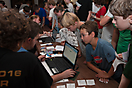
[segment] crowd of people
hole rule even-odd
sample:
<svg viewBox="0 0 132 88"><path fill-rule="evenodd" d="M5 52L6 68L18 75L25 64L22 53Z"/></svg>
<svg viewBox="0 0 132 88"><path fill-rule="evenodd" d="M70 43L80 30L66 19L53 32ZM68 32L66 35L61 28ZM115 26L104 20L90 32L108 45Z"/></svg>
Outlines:
<svg viewBox="0 0 132 88"><path fill-rule="evenodd" d="M69 69L61 73L52 76L51 77L43 66L41 62L45 60L45 56L40 54L40 46L38 40L39 37L44 34L51 36L44 28L46 26L50 28L50 32L54 33L55 29L59 35L60 44L64 45L66 41L72 45L79 50L78 57L84 56L87 59L81 64L86 64L88 68L89 68L98 73L94 76L98 77L100 82L105 83L109 83L109 77L115 79L119 84L119 88L131 88L132 78L131 70L132 58L132 45L131 47L132 42L131 38L132 24L132 0L88 0L88 5L86 9L85 2L79 0L74 3L69 0L50 0L44 1L42 6L35 4L32 7L29 2L22 4L18 10L18 11L11 8L10 9L5 6L5 2L2 0L0 0L0 87L5 88L23 88L27 87L32 88L51 88L53 83L65 78L73 77L77 73L73 69ZM117 57L127 64L121 64L120 63L115 72L113 64L116 58ZM87 11L83 10L84 6ZM81 14L86 13L88 14Z"/></svg>

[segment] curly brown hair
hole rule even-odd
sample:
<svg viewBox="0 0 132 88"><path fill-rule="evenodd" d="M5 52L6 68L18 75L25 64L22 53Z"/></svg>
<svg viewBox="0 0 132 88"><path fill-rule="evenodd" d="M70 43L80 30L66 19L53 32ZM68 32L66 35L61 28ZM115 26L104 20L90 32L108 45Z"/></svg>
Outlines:
<svg viewBox="0 0 132 88"><path fill-rule="evenodd" d="M29 23L25 18L24 16L16 12L15 10L11 9L10 10L6 12L1 12L0 10L0 47L1 47L13 50L14 49L18 48L17 47L18 42L22 42L25 38L27 38L29 33L30 27Z"/></svg>
<svg viewBox="0 0 132 88"><path fill-rule="evenodd" d="M130 15L132 15L132 0L113 0L110 5L109 8L110 8L110 12L114 15L119 16L123 16L124 19L128 17Z"/></svg>

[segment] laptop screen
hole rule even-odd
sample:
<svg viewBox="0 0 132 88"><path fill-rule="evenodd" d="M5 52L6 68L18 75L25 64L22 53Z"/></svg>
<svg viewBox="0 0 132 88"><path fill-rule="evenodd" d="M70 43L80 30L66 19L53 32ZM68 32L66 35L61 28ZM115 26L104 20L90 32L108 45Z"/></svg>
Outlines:
<svg viewBox="0 0 132 88"><path fill-rule="evenodd" d="M66 42L65 44L65 48L63 53L64 57L68 59L73 65L75 65L76 57L77 59L78 50L76 49L72 46Z"/></svg>

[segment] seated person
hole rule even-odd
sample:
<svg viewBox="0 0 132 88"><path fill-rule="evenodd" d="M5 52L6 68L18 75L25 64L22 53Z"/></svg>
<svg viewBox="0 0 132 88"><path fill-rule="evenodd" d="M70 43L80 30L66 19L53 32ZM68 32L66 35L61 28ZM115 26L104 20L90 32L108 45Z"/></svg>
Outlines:
<svg viewBox="0 0 132 88"><path fill-rule="evenodd" d="M79 20L79 19L74 13L66 12L61 21L61 23L64 28L63 28L59 31L61 42L61 43L63 46L65 41L66 41L72 45L78 48L79 50L79 54L78 55L80 58L82 52L83 56L86 56L85 47L85 46L82 42L81 38L80 37L80 33L78 28L80 28L80 26L84 23Z"/></svg>
<svg viewBox="0 0 132 88"><path fill-rule="evenodd" d="M37 40L39 36L39 32L41 28L36 22L30 21L29 22L31 29L29 33L27 39L26 37L22 45L22 47L17 51L20 52L29 52L26 50L29 50L33 48L36 43ZM59 74L55 75L52 76L54 82L55 82L62 79L70 77L74 77L72 76L75 75L75 71L71 70L73 69L69 69ZM43 59L45 57L41 55L40 57L39 55L39 59Z"/></svg>
<svg viewBox="0 0 132 88"><path fill-rule="evenodd" d="M29 16L31 12L30 8L27 6L24 7L24 8L19 11L19 13L24 15L26 18L29 18Z"/></svg>
<svg viewBox="0 0 132 88"><path fill-rule="evenodd" d="M6 12L1 12L0 10L0 84L1 82L0 87L12 88L51 88L52 83L55 81L55 77L50 77L50 76L46 70L39 61L36 56L35 56L31 53L18 53L16 52L20 49L23 42L28 36L28 34L31 28L30 27L29 23L25 18L23 15L19 14L15 11L14 10L10 10ZM63 77L58 77L61 78ZM63 73L62 74L63 76Z"/></svg>
<svg viewBox="0 0 132 88"><path fill-rule="evenodd" d="M115 55L115 51L110 43L108 43L108 42L97 37L98 35L98 27L96 22L92 21L87 21L87 22L83 24L80 28L81 38L84 42L86 45L87 43L86 48L86 56L87 66L94 71L97 72L96 78L97 77L99 77L102 82L107 83L108 83L108 80L107 79L111 77L115 79L118 82L120 82L120 78L122 73L122 67L120 64L118 67L115 73L114 74L114 69L112 65L113 62L116 56ZM91 63L93 61L94 61L98 67L98 68Z"/></svg>

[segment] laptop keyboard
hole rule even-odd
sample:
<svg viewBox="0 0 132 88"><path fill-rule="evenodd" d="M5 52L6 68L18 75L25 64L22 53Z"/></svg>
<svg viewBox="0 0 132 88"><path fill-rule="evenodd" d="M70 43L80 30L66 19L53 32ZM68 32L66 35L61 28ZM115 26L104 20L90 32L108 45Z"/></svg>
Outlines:
<svg viewBox="0 0 132 88"><path fill-rule="evenodd" d="M54 58L53 60L49 60L45 61L49 64L49 66L54 73L55 75L55 73L59 73L62 72L71 67L67 62L66 64L66 60L65 62L62 58Z"/></svg>

